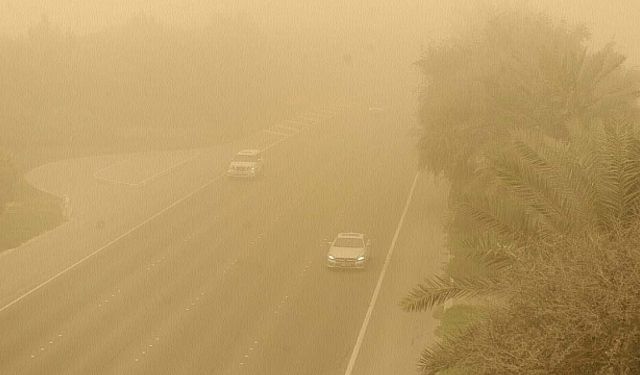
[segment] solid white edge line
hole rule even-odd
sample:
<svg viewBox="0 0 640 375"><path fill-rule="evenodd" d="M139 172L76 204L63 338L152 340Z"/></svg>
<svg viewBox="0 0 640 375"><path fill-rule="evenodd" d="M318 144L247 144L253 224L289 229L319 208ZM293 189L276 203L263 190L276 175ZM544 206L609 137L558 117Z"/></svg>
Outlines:
<svg viewBox="0 0 640 375"><path fill-rule="evenodd" d="M260 150L262 152L266 151L273 147L274 147L280 143L281 143L289 139L291 137L286 137L288 138L281 138L281 139L270 144L266 146Z"/></svg>
<svg viewBox="0 0 640 375"><path fill-rule="evenodd" d="M275 125L274 128L276 128L283 129L287 131L296 133L296 134L300 132L301 130L297 128L281 125Z"/></svg>
<svg viewBox="0 0 640 375"><path fill-rule="evenodd" d="M111 184L122 185L133 187L140 187L147 184L148 182L163 176L169 173L185 164L194 160L201 155L201 152L189 157L189 158L182 160L177 163L172 165L153 175L137 182L129 182L111 179L103 177L97 176L100 171L108 169L121 164L132 159L132 157L122 162L115 163L108 167L94 173L93 175L94 179L106 182Z"/></svg>
<svg viewBox="0 0 640 375"><path fill-rule="evenodd" d="M397 240L414 193L420 172L417 172L415 176L401 216L389 249L381 272L375 288L367 311L348 364L344 375L351 375L363 341L370 319L378 297L387 268L393 254Z"/></svg>
<svg viewBox="0 0 640 375"><path fill-rule="evenodd" d="M0 313L37 291L67 272L73 269L87 260L93 257L115 243L119 241L166 212L188 199L224 176L225 175L220 175L209 181L195 190L164 208L142 222L136 225L127 231L83 258L64 269L27 292L0 308Z"/></svg>
<svg viewBox="0 0 640 375"><path fill-rule="evenodd" d="M91 258L103 251L110 246L124 238L156 218L160 216L169 210L183 202L225 176L225 174L220 174L185 196L179 199L133 227L129 230L109 242L56 274L0 308L0 313L1 313L22 300L45 286L59 277ZM288 139L287 137L267 145L261 151L265 151Z"/></svg>
<svg viewBox="0 0 640 375"><path fill-rule="evenodd" d="M174 170L196 159L201 156L201 152L197 152L192 156L177 163L153 175L142 180L135 185L137 186L142 185L146 185L148 182L168 174Z"/></svg>
<svg viewBox="0 0 640 375"><path fill-rule="evenodd" d="M114 167L125 163L131 160L134 157L131 155L127 155L124 160L117 161L113 163L94 172L93 175L94 179L97 179L105 181L110 181L105 178L97 176L99 174Z"/></svg>
<svg viewBox="0 0 640 375"><path fill-rule="evenodd" d="M10 302L4 306L0 308L0 313L6 310L53 281L74 268L103 251L110 246L124 238L153 220L173 208L190 198L225 176L224 174L215 177L190 193L184 196L133 227L127 231L78 261L69 266ZM266 146L263 151L271 148L287 139L288 138L283 138Z"/></svg>

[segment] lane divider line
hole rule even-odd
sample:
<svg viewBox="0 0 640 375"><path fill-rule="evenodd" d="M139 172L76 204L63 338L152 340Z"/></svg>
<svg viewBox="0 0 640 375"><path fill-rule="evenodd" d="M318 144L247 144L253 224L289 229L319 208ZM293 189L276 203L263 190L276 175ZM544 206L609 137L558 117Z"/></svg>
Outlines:
<svg viewBox="0 0 640 375"><path fill-rule="evenodd" d="M125 163L133 159L133 156L128 156L123 160L117 161L110 164L105 167L103 167L94 172L93 175L94 178L100 178L95 176L102 173L110 169Z"/></svg>
<svg viewBox="0 0 640 375"><path fill-rule="evenodd" d="M192 161L201 156L201 152L196 153L196 154L178 162L162 170L151 176L145 178L137 182L130 182L98 176L101 171L120 165L133 160L133 157L121 162L115 163L108 167L98 171L93 174L94 179L108 183L112 184L123 185L131 187L138 187L146 185L149 182L170 173L174 170Z"/></svg>
<svg viewBox="0 0 640 375"><path fill-rule="evenodd" d="M8 303L0 308L0 313L6 310L60 277L106 249L116 243L163 214L189 199L219 180L225 178L224 173L215 177L186 195L164 208L127 231L76 262L67 267ZM261 151L265 151L283 142L290 138L286 137L271 143L264 147Z"/></svg>
<svg viewBox="0 0 640 375"><path fill-rule="evenodd" d="M198 151L196 154L173 165L153 175L142 180L136 184L136 186L145 185L150 181L154 180L165 175L182 166L200 157L202 153Z"/></svg>
<svg viewBox="0 0 640 375"><path fill-rule="evenodd" d="M413 196L420 172L417 172L415 176L410 190L401 216L389 249L383 266L375 288L359 333L349 361L344 375L351 375L363 341L374 308L381 289L382 283L394 251L397 240Z"/></svg>
<svg viewBox="0 0 640 375"><path fill-rule="evenodd" d="M177 200L168 206L162 209L124 233L99 248L46 280L10 302L4 306L0 308L0 313L1 313L42 288L58 278L106 249L129 235L165 213L170 210L189 199L219 180L225 177L225 175L221 174L212 179L188 194ZM264 150L268 149L280 143L287 138L276 141L264 148Z"/></svg>
<svg viewBox="0 0 640 375"><path fill-rule="evenodd" d="M275 125L274 128L283 130L296 133L300 132L300 129L295 128L283 125Z"/></svg>

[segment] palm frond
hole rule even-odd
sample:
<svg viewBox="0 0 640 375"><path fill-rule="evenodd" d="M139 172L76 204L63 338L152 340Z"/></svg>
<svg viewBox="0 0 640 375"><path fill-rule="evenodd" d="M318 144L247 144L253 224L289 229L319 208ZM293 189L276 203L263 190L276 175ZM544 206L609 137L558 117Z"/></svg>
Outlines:
<svg viewBox="0 0 640 375"><path fill-rule="evenodd" d="M530 216L536 216L539 227L551 232L562 231L561 225L563 224L561 211L558 206L553 200L551 194L552 188L549 180L541 179L542 165L527 165L527 161L520 157L514 152L507 151L500 154L492 159L493 164L492 166L498 182L502 188L512 196L514 200L518 201L523 210Z"/></svg>
<svg viewBox="0 0 640 375"><path fill-rule="evenodd" d="M634 220L640 207L640 187L638 183L640 179L640 142L630 126L622 124L613 124L602 129L602 131L596 133L598 147L596 151L599 159L594 166L594 174L598 177L597 192L598 214L602 227L608 228L626 224L630 220Z"/></svg>
<svg viewBox="0 0 640 375"><path fill-rule="evenodd" d="M450 279L436 276L431 279L419 284L412 289L409 294L400 301L400 305L402 309L408 312L425 311L437 305L440 305L453 298L464 298L490 294L495 292L500 289L498 281L494 279Z"/></svg>
<svg viewBox="0 0 640 375"><path fill-rule="evenodd" d="M442 343L438 342L434 342L430 347L424 349L421 354L417 364L418 372L422 375L436 375L444 371L455 367L457 363L457 359L449 353L449 348Z"/></svg>
<svg viewBox="0 0 640 375"><path fill-rule="evenodd" d="M436 342L422 351L417 365L419 373L423 375L434 375L441 374L443 371L451 369L463 370L467 364L465 363L468 356L467 350L475 350L470 345L474 340L478 327L473 325L453 335L447 335L442 342Z"/></svg>
<svg viewBox="0 0 640 375"><path fill-rule="evenodd" d="M588 225L592 220L595 201L594 181L589 181L589 175L585 173L585 168L572 151L570 144L537 134L531 131L521 131L514 134L513 148L516 152L510 157L522 159L522 167L528 170L529 177L528 182L543 195L559 214L555 217L560 221L555 224L559 232L578 230Z"/></svg>
<svg viewBox="0 0 640 375"><path fill-rule="evenodd" d="M497 248L484 251L476 251L465 254L465 260L471 261L475 264L487 269L491 269L495 272L499 272L510 268L516 260L515 254L510 253L504 249Z"/></svg>
<svg viewBox="0 0 640 375"><path fill-rule="evenodd" d="M505 242L510 241L517 242L526 237L546 233L542 227L541 221L541 217L534 212L529 212L521 206L517 205L510 196L503 194L497 193L489 195L473 195L469 194L460 198L455 208L456 214L467 218L473 220L478 231L485 231L492 232L497 238L501 238Z"/></svg>

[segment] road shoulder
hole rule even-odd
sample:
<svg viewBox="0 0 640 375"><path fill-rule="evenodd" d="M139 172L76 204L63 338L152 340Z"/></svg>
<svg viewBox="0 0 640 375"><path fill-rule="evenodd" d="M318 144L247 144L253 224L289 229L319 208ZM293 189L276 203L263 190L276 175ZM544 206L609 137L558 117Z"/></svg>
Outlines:
<svg viewBox="0 0 640 375"><path fill-rule="evenodd" d="M384 375L389 374L416 374L416 364L422 350L435 341L434 331L438 324L431 312L417 313L407 313L401 310L398 303L416 284L440 271L446 259L443 228L446 212L446 200L447 187L445 183L434 179L430 176L421 174L413 198L398 239L394 255L390 262L387 274L385 279L358 357L352 374Z"/></svg>

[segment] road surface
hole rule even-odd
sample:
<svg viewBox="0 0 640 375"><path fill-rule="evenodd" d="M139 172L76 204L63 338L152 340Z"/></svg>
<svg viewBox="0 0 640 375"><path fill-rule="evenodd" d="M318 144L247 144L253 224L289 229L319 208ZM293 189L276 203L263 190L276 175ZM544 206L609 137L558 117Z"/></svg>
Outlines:
<svg viewBox="0 0 640 375"><path fill-rule="evenodd" d="M0 374L344 374L416 172L413 142L406 134L405 118L391 113L375 116L363 110L340 116L266 151L265 177L252 181L218 180L147 223L0 312ZM324 267L326 249L322 241L341 231L361 231L373 237L374 257L368 269L354 272L331 271ZM404 236L397 242L403 246L394 256L424 260L419 264L396 263L390 267L392 283L406 266L413 273L426 262L433 267L441 260L438 245L427 248L431 255L420 257L415 239ZM360 359L370 366L381 355L370 348L385 335L385 319L374 312L371 329L366 335ZM379 308L386 317L397 313L390 290L384 288ZM374 373L365 363L357 362L355 373ZM439 230L426 229L434 244L441 241ZM442 210L443 197L429 196Z"/></svg>

